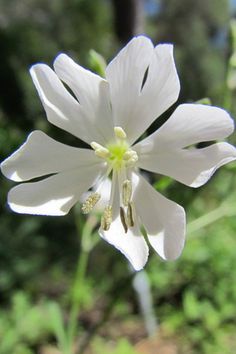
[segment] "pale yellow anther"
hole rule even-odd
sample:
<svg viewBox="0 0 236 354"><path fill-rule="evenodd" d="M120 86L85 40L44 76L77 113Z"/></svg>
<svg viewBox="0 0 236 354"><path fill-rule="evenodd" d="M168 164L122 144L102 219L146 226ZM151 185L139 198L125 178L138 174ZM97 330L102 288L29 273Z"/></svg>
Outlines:
<svg viewBox="0 0 236 354"><path fill-rule="evenodd" d="M94 150L95 151L95 155L97 156L105 159L110 157L110 153L109 150L98 143L94 142L93 141L90 145Z"/></svg>
<svg viewBox="0 0 236 354"><path fill-rule="evenodd" d="M108 231L112 222L112 207L109 205L105 207L101 220L101 227L104 231Z"/></svg>
<svg viewBox="0 0 236 354"><path fill-rule="evenodd" d="M110 153L108 149L104 148L100 148L95 150L95 155L97 156L105 159L110 157Z"/></svg>
<svg viewBox="0 0 236 354"><path fill-rule="evenodd" d="M128 156L130 157L125 159L126 165L127 167L131 167L131 166L135 165L135 164L138 160L138 156L136 152L134 151L127 151L132 153Z"/></svg>
<svg viewBox="0 0 236 354"><path fill-rule="evenodd" d="M131 150L129 150L125 152L123 156L124 161L125 160L129 160L133 155L133 151Z"/></svg>
<svg viewBox="0 0 236 354"><path fill-rule="evenodd" d="M132 186L131 181L127 179L127 180L124 181L122 185L122 199L124 206L128 206L129 201L130 203L132 192Z"/></svg>
<svg viewBox="0 0 236 354"><path fill-rule="evenodd" d="M101 195L100 194L96 192L97 193L92 193L85 201L82 205L81 209L83 214L88 214L93 208L99 200L101 197Z"/></svg>
<svg viewBox="0 0 236 354"><path fill-rule="evenodd" d="M126 139L127 137L127 136L124 130L122 130L124 129L118 126L117 126L115 127L114 128L114 132L116 137L120 139Z"/></svg>
<svg viewBox="0 0 236 354"><path fill-rule="evenodd" d="M99 143L92 141L94 142L91 142L90 146L96 151L98 149L105 148L100 144Z"/></svg>
<svg viewBox="0 0 236 354"><path fill-rule="evenodd" d="M135 163L134 161L130 159L131 160L126 161L126 167L132 167L136 164Z"/></svg>
<svg viewBox="0 0 236 354"><path fill-rule="evenodd" d="M123 159L127 161L130 160L134 161L135 163L138 159L138 156L136 151L132 150L129 150L125 152L123 156Z"/></svg>

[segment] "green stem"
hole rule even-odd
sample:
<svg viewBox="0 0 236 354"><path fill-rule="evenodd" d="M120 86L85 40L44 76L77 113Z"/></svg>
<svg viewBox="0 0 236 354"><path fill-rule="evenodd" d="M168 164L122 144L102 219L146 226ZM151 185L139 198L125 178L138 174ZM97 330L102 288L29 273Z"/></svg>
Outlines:
<svg viewBox="0 0 236 354"><path fill-rule="evenodd" d="M231 216L236 214L236 209L234 205L232 205L224 203L220 206L214 210L204 215L189 223L188 224L188 234L191 234L200 229L207 226L221 218L227 216Z"/></svg>
<svg viewBox="0 0 236 354"><path fill-rule="evenodd" d="M68 338L69 350L68 354L71 354L73 351L73 346L76 335L77 329L78 329L78 325L77 321L79 312L81 306L81 302L82 296L81 298L79 291L78 293L79 286L82 290L87 267L89 253L81 247L81 252L79 258L76 273L75 282L72 289L72 303L69 317L68 332Z"/></svg>
<svg viewBox="0 0 236 354"><path fill-rule="evenodd" d="M83 298L84 293L83 289L87 267L90 252L93 247L91 238L92 232L94 225L97 220L96 218L91 216L92 217L88 217L87 222L85 223L82 232L80 225L80 220L76 217L76 223L77 233L81 234L80 253L77 266L74 284L73 283L71 294L71 308L69 316L68 327L68 351L64 354L72 354L76 336L76 333L78 329L78 316Z"/></svg>

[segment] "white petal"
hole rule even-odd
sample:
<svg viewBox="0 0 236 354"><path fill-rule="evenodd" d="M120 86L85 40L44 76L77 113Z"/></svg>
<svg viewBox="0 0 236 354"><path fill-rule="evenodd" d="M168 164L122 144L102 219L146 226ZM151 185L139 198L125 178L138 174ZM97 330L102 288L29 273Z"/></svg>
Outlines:
<svg viewBox="0 0 236 354"><path fill-rule="evenodd" d="M47 114L47 117L50 122L59 127L76 136L87 143L91 143L93 141L101 142L104 138L94 124L91 124L81 106L67 90L54 72L46 64L37 64L30 68L31 75L43 105Z"/></svg>
<svg viewBox="0 0 236 354"><path fill-rule="evenodd" d="M82 167L94 164L101 164L101 159L95 156L94 151L87 149L83 149L71 147L58 142L51 138L41 131L33 131L28 137L25 143L20 148L4 161L2 162L1 167L2 173L8 178L15 181L24 181L45 175Z"/></svg>
<svg viewBox="0 0 236 354"><path fill-rule="evenodd" d="M134 227L129 229L127 233L125 233L119 217L117 217L112 223L109 230L105 231L100 228L99 233L102 238L112 245L116 247L119 251L123 253L132 265L136 271L142 269L146 263L148 258L148 247L143 237L140 232L139 225L134 226Z"/></svg>
<svg viewBox="0 0 236 354"><path fill-rule="evenodd" d="M127 124L130 119L134 122L136 111L135 106L140 95L143 81L145 73L151 61L154 50L152 43L147 37L140 36L131 40L118 54L109 64L106 70L106 77L110 85L111 102L112 106L114 124L123 128L127 134L129 139L133 141L133 134L132 129L127 130ZM135 130L135 126L131 127Z"/></svg>
<svg viewBox="0 0 236 354"><path fill-rule="evenodd" d="M152 58L150 65L148 69L148 73L146 81L136 105L136 112L132 119L127 122L127 131L132 131L132 143L150 126L152 122L170 107L178 98L180 89L180 85L178 76L175 65L173 54L173 45L167 44L161 44L156 46Z"/></svg>
<svg viewBox="0 0 236 354"><path fill-rule="evenodd" d="M236 148L227 143L224 142L218 143L205 148L197 149L159 150L154 149L150 154L140 154L139 165L140 168L144 169L171 177L185 184L195 188L205 184L219 167L236 159Z"/></svg>
<svg viewBox="0 0 236 354"><path fill-rule="evenodd" d="M107 205L108 205L110 197L112 184L110 179L108 178L107 178L102 182L102 186L100 190L99 188L100 195L101 193L101 197L97 204L95 205L94 210L96 210L102 212Z"/></svg>
<svg viewBox="0 0 236 354"><path fill-rule="evenodd" d="M89 121L93 124L97 125L97 130L101 129L101 135L104 136L104 140L99 143L106 143L114 136L112 117L109 94L109 86L107 82L99 76L75 63L71 58L64 54L59 54L54 62L55 73L70 87L78 99Z"/></svg>
<svg viewBox="0 0 236 354"><path fill-rule="evenodd" d="M131 144L147 129L152 122L176 101L178 97L180 88L179 81L173 57L173 46L167 44L159 45L154 49L150 41L146 38L141 36L134 39L123 49L107 68L107 77L111 87L111 98L115 124L121 126L125 131ZM142 86L144 75L148 67L147 78L143 87Z"/></svg>
<svg viewBox="0 0 236 354"><path fill-rule="evenodd" d="M183 208L177 204L169 200L160 194L142 177L138 175L134 176L136 186L134 194L134 201L138 215L139 215L147 232L148 238L152 246L163 259L170 260L177 259L180 255L184 246L185 240L185 227L186 223L185 216L185 212Z"/></svg>
<svg viewBox="0 0 236 354"><path fill-rule="evenodd" d="M68 213L70 209L79 199L83 192L89 189L94 184L96 180L104 171L99 167L95 165L57 174L38 182L28 183L21 184L11 189L8 195L8 202L12 210L19 213L46 215L64 215Z"/></svg>
<svg viewBox="0 0 236 354"><path fill-rule="evenodd" d="M179 148L189 146L200 142L211 141L225 138L233 132L234 128L234 124L232 119L226 111L217 107L197 104L183 104L178 107L164 125L151 135L135 146L141 146L142 152L155 151L166 148Z"/></svg>

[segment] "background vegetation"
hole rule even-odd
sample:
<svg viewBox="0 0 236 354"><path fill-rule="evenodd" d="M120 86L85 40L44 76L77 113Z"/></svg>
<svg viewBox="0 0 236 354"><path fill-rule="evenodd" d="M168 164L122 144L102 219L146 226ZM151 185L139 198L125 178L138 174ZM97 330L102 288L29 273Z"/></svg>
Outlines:
<svg viewBox="0 0 236 354"><path fill-rule="evenodd" d="M70 297L75 298L78 291L81 305L78 315L79 334L75 342L75 352L127 354L142 353L176 353L231 354L236 351L235 339L236 309L236 206L235 202L236 190L235 163L218 171L210 182L199 190L193 190L161 176L155 176L154 184L157 189L186 208L189 223L187 244L182 257L177 262L165 263L153 253L143 275L149 278L155 319L150 330L140 310L138 295L133 286L134 275L129 269L125 258L104 242L100 242L97 233L92 234L93 246L88 258L85 282L73 286L77 264L81 249L81 233L85 221L79 217L79 205L66 217L46 217L19 215L10 211L6 202L11 183L2 177L0 185L0 354L57 353L57 336L61 315L67 324ZM175 44L175 56L182 87L179 102L190 102L209 97L214 105L225 107L236 117L235 95L236 81L236 26L233 20L235 8L234 1L220 0L159 0L119 0L51 0L0 0L0 80L1 84L0 107L0 148L2 161L16 149L33 129L42 129L56 139L73 144L78 144L74 139L48 123L28 72L29 67L36 62L44 62L50 65L58 52L66 52L83 66L96 70L98 62L89 49L94 49L109 61L134 34L145 33L155 42L170 42ZM157 335L148 339L149 331ZM62 309L62 316L58 309L58 303Z"/></svg>

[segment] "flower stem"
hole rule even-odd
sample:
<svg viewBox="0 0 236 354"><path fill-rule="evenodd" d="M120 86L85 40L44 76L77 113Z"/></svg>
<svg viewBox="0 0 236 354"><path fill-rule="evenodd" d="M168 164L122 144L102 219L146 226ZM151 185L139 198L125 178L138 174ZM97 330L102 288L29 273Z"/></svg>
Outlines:
<svg viewBox="0 0 236 354"><path fill-rule="evenodd" d="M80 310L82 297L80 294L83 293L83 284L86 272L88 259L88 255L89 255L87 251L81 248L81 252L79 257L78 262L74 284L72 288L72 303L69 317L68 330L68 342L70 350L69 350L68 354L74 353L73 352L73 346L76 335L76 333L78 329L78 323L77 323L79 311ZM81 293L78 290L80 287Z"/></svg>
<svg viewBox="0 0 236 354"><path fill-rule="evenodd" d="M188 223L187 227L188 233L189 235L200 229L205 227L216 221L221 218L227 216L231 216L236 214L236 208L234 204L229 204L225 202L222 205L206 214L200 217L189 223Z"/></svg>
<svg viewBox="0 0 236 354"><path fill-rule="evenodd" d="M80 254L78 260L75 277L74 283L71 290L71 308L69 316L68 327L68 350L66 354L72 354L74 351L73 346L74 348L75 342L76 334L78 330L78 316L83 300L85 292L84 290L85 278L89 256L91 250L95 244L91 239L92 231L97 220L96 218L91 216L87 220L83 226L83 230L81 230L81 220L76 216L76 222L77 234L81 235L80 250Z"/></svg>

